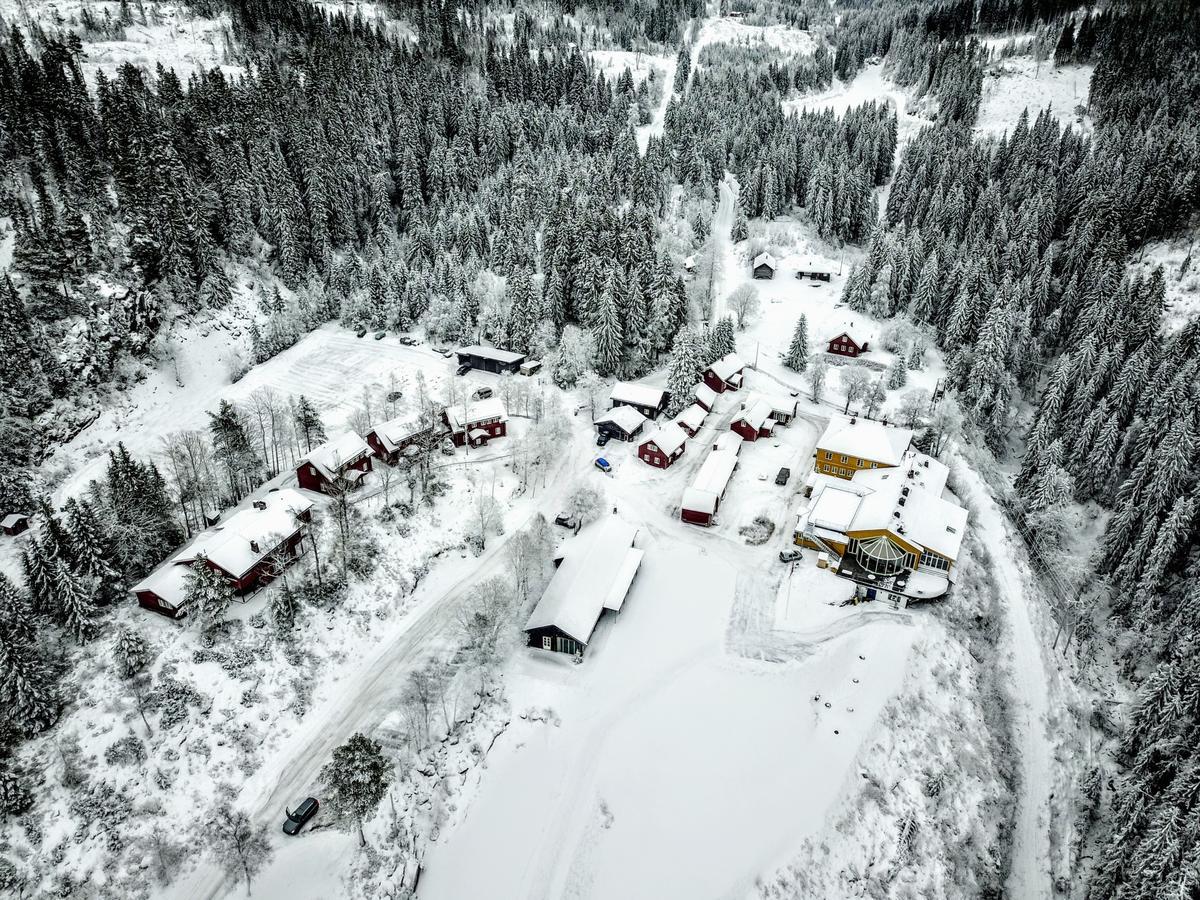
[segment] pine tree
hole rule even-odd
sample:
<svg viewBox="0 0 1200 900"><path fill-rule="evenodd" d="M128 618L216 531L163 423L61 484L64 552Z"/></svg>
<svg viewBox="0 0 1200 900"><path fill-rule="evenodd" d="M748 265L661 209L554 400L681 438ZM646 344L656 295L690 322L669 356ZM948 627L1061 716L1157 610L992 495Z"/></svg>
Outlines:
<svg viewBox="0 0 1200 900"><path fill-rule="evenodd" d="M131 628L123 628L119 633L115 649L115 656L118 668L124 678L131 678L144 670L150 661L150 655L148 646L143 636Z"/></svg>
<svg viewBox="0 0 1200 900"><path fill-rule="evenodd" d="M691 327L684 326L676 336L668 367L668 381L667 386L671 397L667 412L671 416L677 415L690 404L695 386L699 380L706 364L704 344Z"/></svg>
<svg viewBox="0 0 1200 900"><path fill-rule="evenodd" d="M736 243L748 239L748 223L745 212L740 203L736 205L734 219L731 229L731 240Z"/></svg>
<svg viewBox="0 0 1200 900"><path fill-rule="evenodd" d="M297 433L301 439L306 453L326 440L326 433L319 414L315 408L305 395L301 394L296 401L294 417Z"/></svg>
<svg viewBox="0 0 1200 900"><path fill-rule="evenodd" d="M357 830L362 847L367 845L363 828L364 822L377 809L394 777L393 765L383 753L381 745L359 732L333 751L332 758L323 768L320 776L330 795L330 805L338 816Z"/></svg>
<svg viewBox="0 0 1200 900"><path fill-rule="evenodd" d="M596 366L599 373L608 376L622 373L625 361L625 353L622 324L618 307L615 298L607 291L601 296L599 320L595 329Z"/></svg>
<svg viewBox="0 0 1200 900"><path fill-rule="evenodd" d="M96 614L96 583L91 577L73 572L62 562L58 561L54 570L54 579L58 609L58 616L79 645L83 645L94 635L96 626L94 619Z"/></svg>
<svg viewBox="0 0 1200 900"><path fill-rule="evenodd" d="M191 571L187 577L184 602L187 606L188 618L200 631L208 631L222 623L233 597L232 587L222 575L208 565L206 558L201 556L192 564Z"/></svg>
<svg viewBox="0 0 1200 900"><path fill-rule="evenodd" d="M898 389L904 387L907 381L907 369L904 358L898 354L893 362L889 367L887 371L887 385L888 389Z"/></svg>
<svg viewBox="0 0 1200 900"><path fill-rule="evenodd" d="M33 611L41 615L50 615L56 608L55 586L52 566L53 558L48 556L41 543L35 538L30 540L26 549L22 555L22 564L26 590L29 594Z"/></svg>
<svg viewBox="0 0 1200 900"><path fill-rule="evenodd" d="M725 316L719 319L709 334L707 352L707 362L712 362L736 352L736 347L733 321L730 316Z"/></svg>
<svg viewBox="0 0 1200 900"><path fill-rule="evenodd" d="M94 509L88 501L72 498L67 505L67 530L76 572L94 579L98 587L98 599L106 604L115 600L121 595L118 574L109 561L114 556L104 540Z"/></svg>
<svg viewBox="0 0 1200 900"><path fill-rule="evenodd" d="M808 366L809 354L807 318L805 314L801 314L796 323L789 347L783 359L784 365L797 372L804 372Z"/></svg>

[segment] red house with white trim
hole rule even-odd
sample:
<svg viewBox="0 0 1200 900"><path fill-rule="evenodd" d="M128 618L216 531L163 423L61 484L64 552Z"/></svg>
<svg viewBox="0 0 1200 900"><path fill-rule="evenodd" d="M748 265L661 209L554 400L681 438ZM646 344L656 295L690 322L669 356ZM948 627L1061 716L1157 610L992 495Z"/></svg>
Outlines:
<svg viewBox="0 0 1200 900"><path fill-rule="evenodd" d="M739 415L731 424L731 430L741 436L743 440L752 442L762 437L771 437L776 422L771 417L772 407L766 400L757 400L744 408Z"/></svg>
<svg viewBox="0 0 1200 900"><path fill-rule="evenodd" d="M864 341L860 344L856 341L847 332L843 332L828 342L828 353L854 358L868 351L869 341Z"/></svg>
<svg viewBox="0 0 1200 900"><path fill-rule="evenodd" d="M710 365L703 373L703 381L711 390L718 394L722 393L728 390L737 390L742 386L745 363L735 354L728 354Z"/></svg>
<svg viewBox="0 0 1200 900"><path fill-rule="evenodd" d="M434 429L423 423L419 416L410 414L392 419L376 426L365 436L365 440L377 457L390 465L394 465L407 447L429 438Z"/></svg>
<svg viewBox="0 0 1200 900"><path fill-rule="evenodd" d="M683 429L675 422L663 424L642 443L638 447L638 458L651 465L661 469L668 468L683 455L687 436Z"/></svg>
<svg viewBox="0 0 1200 900"><path fill-rule="evenodd" d="M450 433L451 439L456 447L462 447L469 441L472 447L484 446L493 438L507 436L507 413L503 401L496 396L468 403L464 406L447 407L442 414Z"/></svg>
<svg viewBox="0 0 1200 900"><path fill-rule="evenodd" d="M301 461L296 470L298 483L301 488L328 494L331 487L349 488L357 486L372 467L371 448L363 438L352 432L348 431L314 449Z"/></svg>

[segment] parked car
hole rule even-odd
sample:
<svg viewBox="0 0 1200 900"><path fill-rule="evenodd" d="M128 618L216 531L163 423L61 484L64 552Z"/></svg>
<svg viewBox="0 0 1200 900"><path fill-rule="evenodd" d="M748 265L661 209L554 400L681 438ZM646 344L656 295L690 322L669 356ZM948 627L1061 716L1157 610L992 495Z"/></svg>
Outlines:
<svg viewBox="0 0 1200 900"><path fill-rule="evenodd" d="M472 399L479 400L490 398L495 394L491 387L484 386L475 390L472 395Z"/></svg>
<svg viewBox="0 0 1200 900"><path fill-rule="evenodd" d="M800 550L794 549L780 551L779 556L780 561L784 563L789 563L797 561L802 558L802 554Z"/></svg>
<svg viewBox="0 0 1200 900"><path fill-rule="evenodd" d="M781 467L776 477L775 481L776 485L786 485L790 478L790 469L787 467Z"/></svg>
<svg viewBox="0 0 1200 900"><path fill-rule="evenodd" d="M456 370L456 375L462 376L470 372L472 367L468 364L463 364L458 366Z"/></svg>
<svg viewBox="0 0 1200 900"><path fill-rule="evenodd" d="M419 344L419 341L412 337L407 335L401 335L398 339L399 343L406 346L415 346Z"/></svg>
<svg viewBox="0 0 1200 900"><path fill-rule="evenodd" d="M303 827L317 812L319 808L319 802L314 797L308 797L293 810L285 810L286 818L283 828L284 833L293 836L299 833Z"/></svg>
<svg viewBox="0 0 1200 900"><path fill-rule="evenodd" d="M572 516L566 513L560 513L554 520L556 525L570 529L575 530L578 524L577 520Z"/></svg>
<svg viewBox="0 0 1200 900"><path fill-rule="evenodd" d="M447 348L439 346L431 348L434 352L439 354L445 357L449 357L451 355L451 351Z"/></svg>
<svg viewBox="0 0 1200 900"><path fill-rule="evenodd" d="M606 474L610 474L612 470L611 464L603 457L600 457L595 459L594 463L595 467L599 469Z"/></svg>
<svg viewBox="0 0 1200 900"><path fill-rule="evenodd" d="M596 445L600 447L606 446L610 439L610 434L604 430L598 433L596 441Z"/></svg>
<svg viewBox="0 0 1200 900"><path fill-rule="evenodd" d="M374 335L374 340L380 340L386 336L386 331L377 331Z"/></svg>
<svg viewBox="0 0 1200 900"><path fill-rule="evenodd" d="M359 338L364 338L367 332L367 329L361 328L356 331L356 336Z"/></svg>
<svg viewBox="0 0 1200 900"><path fill-rule="evenodd" d="M391 390L386 396L386 402L393 403L402 398L403 394L402 390Z"/></svg>
<svg viewBox="0 0 1200 900"><path fill-rule="evenodd" d="M454 355L453 351L449 349L444 349L436 351L444 357L449 358Z"/></svg>

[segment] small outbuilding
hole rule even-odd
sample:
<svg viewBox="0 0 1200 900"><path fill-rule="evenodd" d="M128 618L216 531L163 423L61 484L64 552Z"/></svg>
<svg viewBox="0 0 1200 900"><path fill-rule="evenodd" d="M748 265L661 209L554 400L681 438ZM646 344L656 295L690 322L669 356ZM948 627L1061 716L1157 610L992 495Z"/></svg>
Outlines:
<svg viewBox="0 0 1200 900"><path fill-rule="evenodd" d="M629 382L616 382L610 393L611 407L630 406L637 410L648 419L652 420L657 418L665 408L669 399L669 393L664 389L641 383Z"/></svg>
<svg viewBox="0 0 1200 900"><path fill-rule="evenodd" d="M347 431L313 449L299 464L296 469L298 485L302 488L328 494L333 488L344 489L356 487L372 466L372 449L363 438L351 431Z"/></svg>
<svg viewBox="0 0 1200 900"><path fill-rule="evenodd" d="M507 410L501 398L489 397L461 405L444 408L443 418L453 443L457 447L461 447L469 443L473 446L482 446L492 439L507 435Z"/></svg>
<svg viewBox="0 0 1200 900"><path fill-rule="evenodd" d="M711 449L714 451L727 451L732 452L735 456L739 454L744 442L740 435L732 431L727 431L721 433L716 439Z"/></svg>
<svg viewBox="0 0 1200 900"><path fill-rule="evenodd" d="M9 536L15 536L20 534L29 529L29 518L27 515L14 513L5 516L0 522L0 531Z"/></svg>
<svg viewBox="0 0 1200 900"><path fill-rule="evenodd" d="M796 279L805 279L824 282L830 282L832 275L831 270L812 261L805 261L795 273Z"/></svg>
<svg viewBox="0 0 1200 900"><path fill-rule="evenodd" d="M732 353L712 363L703 373L703 381L716 395L729 390L737 390L743 385L743 373L745 364L736 354Z"/></svg>
<svg viewBox="0 0 1200 900"><path fill-rule="evenodd" d="M638 448L638 458L651 465L663 469L668 468L683 455L688 434L676 423L663 423Z"/></svg>
<svg viewBox="0 0 1200 900"><path fill-rule="evenodd" d="M530 377L541 371L543 363L539 360L527 360L522 362L519 368L519 374Z"/></svg>
<svg viewBox="0 0 1200 900"><path fill-rule="evenodd" d="M647 419L638 409L632 406L616 406L596 419L594 423L598 434L605 434L611 439L616 439L624 441L633 441L643 433Z"/></svg>
<svg viewBox="0 0 1200 900"><path fill-rule="evenodd" d="M773 255L764 251L754 259L752 265L753 277L756 279L773 279L777 268L777 261Z"/></svg>
<svg viewBox="0 0 1200 900"><path fill-rule="evenodd" d="M598 622L605 611L617 612L621 610L645 554L635 546L638 530L614 514L586 527L563 545L555 561L557 570L525 625L528 646L554 652L571 654L581 658L591 640Z"/></svg>
<svg viewBox="0 0 1200 900"><path fill-rule="evenodd" d="M456 350L456 354L459 365L468 365L477 370L496 374L509 373L516 374L525 360L527 355L513 351L500 348L473 345Z"/></svg>
<svg viewBox="0 0 1200 900"><path fill-rule="evenodd" d="M828 353L854 358L868 352L869 341L859 343L846 332L843 332L828 342Z"/></svg>

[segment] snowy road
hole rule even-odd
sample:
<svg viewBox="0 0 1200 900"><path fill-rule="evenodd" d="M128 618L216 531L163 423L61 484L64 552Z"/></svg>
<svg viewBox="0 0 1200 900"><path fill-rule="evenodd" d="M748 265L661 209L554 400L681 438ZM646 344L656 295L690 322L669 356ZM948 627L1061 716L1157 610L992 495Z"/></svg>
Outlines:
<svg viewBox="0 0 1200 900"><path fill-rule="evenodd" d="M1015 704L1012 714L1018 760L1019 780L1008 895L1019 900L1043 900L1052 896L1049 830L1053 756L1047 731L1050 698L1047 674L1034 618L1038 614L1027 578L1016 560L1014 539L985 482L959 457L959 479L976 511L973 525L980 530L993 555L1003 606L1007 613L1007 637L1011 654L1012 698Z"/></svg>

